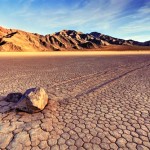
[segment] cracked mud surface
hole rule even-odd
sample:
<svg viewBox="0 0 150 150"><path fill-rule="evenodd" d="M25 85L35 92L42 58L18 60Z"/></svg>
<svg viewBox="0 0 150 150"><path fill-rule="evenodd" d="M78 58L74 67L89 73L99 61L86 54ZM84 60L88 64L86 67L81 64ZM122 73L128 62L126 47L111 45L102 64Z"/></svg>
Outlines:
<svg viewBox="0 0 150 150"><path fill-rule="evenodd" d="M116 149L146 150L150 149L150 55L144 56L83 56L73 56L42 57L8 58L10 57L0 58L0 115L0 149L17 150L25 149L26 150L36 150L40 149L49 150L66 150L64 149L77 150L91 149L98 150ZM27 89L36 86L41 86L47 91L50 100L48 105L41 113L30 114L15 111L7 112L12 104L7 102L3 101L3 97L12 92L23 92Z"/></svg>

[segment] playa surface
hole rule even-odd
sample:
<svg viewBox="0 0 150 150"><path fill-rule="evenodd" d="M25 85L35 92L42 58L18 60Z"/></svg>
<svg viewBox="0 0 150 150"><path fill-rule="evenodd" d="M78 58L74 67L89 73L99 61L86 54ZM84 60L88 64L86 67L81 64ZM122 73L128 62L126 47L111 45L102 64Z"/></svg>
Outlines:
<svg viewBox="0 0 150 150"><path fill-rule="evenodd" d="M150 55L133 53L132 55L128 53L124 54L120 52L119 54L112 55L112 53L100 55L99 54L91 55L85 55L85 53L74 55L69 54L65 55L41 55L39 54L35 56L28 54L24 55L20 53L11 55L11 53L1 54L0 61L0 149L21 150L19 149L34 150L42 149L49 150L49 149L56 150L58 149L63 150L67 149L74 150L95 149L93 150L106 149L131 149L146 150L150 149ZM3 101L3 97L12 92L20 92L24 93L26 89L31 88L37 86L43 87L47 92L49 96L49 103L41 113L29 114L23 112L9 111L10 107L14 104Z"/></svg>

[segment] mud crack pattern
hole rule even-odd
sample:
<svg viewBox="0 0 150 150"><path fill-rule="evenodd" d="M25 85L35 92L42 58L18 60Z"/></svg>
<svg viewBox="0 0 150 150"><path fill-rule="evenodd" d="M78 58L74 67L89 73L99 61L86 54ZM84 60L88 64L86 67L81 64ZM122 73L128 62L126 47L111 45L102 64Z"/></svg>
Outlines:
<svg viewBox="0 0 150 150"><path fill-rule="evenodd" d="M127 149L132 150L150 150L150 55L136 56L117 56L73 57L47 57L35 58L27 57L17 58L13 57L0 58L1 63L0 66L1 71L0 74L0 92L1 96L0 105L0 149L13 150L20 150L24 149L29 150L39 150L37 149L52 150L108 150L110 149L115 150ZM49 95L50 100L48 105L41 113L29 114L22 112L18 112L14 111L8 112L12 104L3 101L3 97L12 92L24 92L26 89L35 86L41 86L45 88Z"/></svg>

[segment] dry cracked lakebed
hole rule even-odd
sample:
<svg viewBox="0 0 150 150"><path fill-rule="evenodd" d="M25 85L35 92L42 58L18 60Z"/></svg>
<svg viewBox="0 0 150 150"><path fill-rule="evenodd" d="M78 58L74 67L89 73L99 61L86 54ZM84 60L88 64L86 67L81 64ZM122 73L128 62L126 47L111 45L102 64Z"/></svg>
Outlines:
<svg viewBox="0 0 150 150"><path fill-rule="evenodd" d="M123 56L62 56L16 57L0 57L0 149L15 150L31 150L29 149L36 150L40 149L47 150L63 150L67 149L74 150L103 150L116 149L123 150L127 149L134 150L150 150L150 55L125 55ZM42 87L47 91L49 98L49 103L43 111L33 114L17 111L8 111L13 103L11 103L4 101L4 97L11 92L19 92L23 93L26 89L36 86Z"/></svg>

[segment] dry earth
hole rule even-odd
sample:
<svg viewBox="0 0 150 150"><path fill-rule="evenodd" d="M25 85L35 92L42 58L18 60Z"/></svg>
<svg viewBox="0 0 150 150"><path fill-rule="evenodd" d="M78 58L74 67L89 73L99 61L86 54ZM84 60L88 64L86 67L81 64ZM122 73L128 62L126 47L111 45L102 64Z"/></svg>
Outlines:
<svg viewBox="0 0 150 150"><path fill-rule="evenodd" d="M48 150L56 150L58 149L63 150L67 149L74 150L94 149L95 150L111 149L118 150L116 149L146 150L150 149L150 55L146 55L100 56L58 56L20 57L10 56L0 57L0 98L0 149L17 150L25 149L26 150L32 149L33 150L43 149ZM3 97L12 92L24 92L27 88L40 86L45 88L49 95L49 103L45 110L39 113L33 114L28 114L23 112L9 111L9 107L13 104L3 101Z"/></svg>

